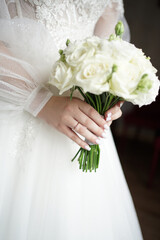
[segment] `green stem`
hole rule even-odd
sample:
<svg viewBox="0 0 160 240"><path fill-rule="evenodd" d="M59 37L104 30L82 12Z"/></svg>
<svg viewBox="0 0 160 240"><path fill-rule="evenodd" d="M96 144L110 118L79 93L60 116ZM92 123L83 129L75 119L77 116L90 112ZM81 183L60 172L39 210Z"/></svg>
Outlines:
<svg viewBox="0 0 160 240"><path fill-rule="evenodd" d="M80 148L76 154L71 161L74 161L77 156L81 150L83 148Z"/></svg>
<svg viewBox="0 0 160 240"><path fill-rule="evenodd" d="M94 159L94 169L96 173L97 163L97 146L99 145L95 145L94 150L93 161Z"/></svg>
<svg viewBox="0 0 160 240"><path fill-rule="evenodd" d="M110 98L110 93L108 93L106 97L105 103L103 107L102 114L103 115L104 115L106 107L107 107L108 101L109 96Z"/></svg>
<svg viewBox="0 0 160 240"><path fill-rule="evenodd" d="M100 111L99 109L100 113L101 115L102 109L102 102L101 97L102 96L98 95L99 107Z"/></svg>
<svg viewBox="0 0 160 240"><path fill-rule="evenodd" d="M76 89L78 89L80 93L83 97L87 103L89 103L88 100L88 99L81 89L81 88L76 86Z"/></svg>
<svg viewBox="0 0 160 240"><path fill-rule="evenodd" d="M88 92L87 94L86 92L86 95L89 99L92 104L92 105L96 110L96 106L94 101Z"/></svg>
<svg viewBox="0 0 160 240"><path fill-rule="evenodd" d="M110 105L112 101L115 96L111 94L109 95L109 99L104 109L103 114L103 116L107 108L108 111Z"/></svg>
<svg viewBox="0 0 160 240"><path fill-rule="evenodd" d="M85 152L86 165L86 172L87 172L89 164L88 151Z"/></svg>
<svg viewBox="0 0 160 240"><path fill-rule="evenodd" d="M90 173L92 171L93 159L93 146L91 146L90 155L89 154L90 162Z"/></svg>
<svg viewBox="0 0 160 240"><path fill-rule="evenodd" d="M83 157L84 150L85 149L81 148L81 153L79 158L80 168L81 170Z"/></svg>
<svg viewBox="0 0 160 240"><path fill-rule="evenodd" d="M100 113L100 110L98 97L99 96L95 95L96 103L97 108L95 109L99 112L97 113Z"/></svg>
<svg viewBox="0 0 160 240"><path fill-rule="evenodd" d="M111 103L112 104L107 107L109 108L104 111L106 111L111 108L118 102L120 98L119 97L115 97L115 100Z"/></svg>
<svg viewBox="0 0 160 240"><path fill-rule="evenodd" d="M98 158L97 163L97 169L99 165L100 155L100 148L98 144L97 146L97 153L98 151L97 158Z"/></svg>
<svg viewBox="0 0 160 240"><path fill-rule="evenodd" d="M83 158L82 156L83 164L83 171L85 171L86 161L85 157L84 156L84 152L83 154ZM88 150L83 150L86 151Z"/></svg>

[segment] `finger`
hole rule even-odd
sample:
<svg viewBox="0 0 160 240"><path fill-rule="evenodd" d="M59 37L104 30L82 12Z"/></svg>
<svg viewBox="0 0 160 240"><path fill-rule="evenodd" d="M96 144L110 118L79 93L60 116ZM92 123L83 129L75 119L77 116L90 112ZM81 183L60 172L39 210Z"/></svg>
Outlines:
<svg viewBox="0 0 160 240"><path fill-rule="evenodd" d="M117 119L121 117L122 116L122 112L119 108L119 111L117 112L111 117L112 121Z"/></svg>
<svg viewBox="0 0 160 240"><path fill-rule="evenodd" d="M97 138L99 135L94 134L92 131L88 130L88 128L81 123L79 119L82 118L82 123L83 121L83 117L86 118L88 118L89 120L90 121L98 127L102 133L101 132L100 137L106 138L107 136L106 137L106 132L99 127L97 125L84 114L84 117L82 112L80 112L81 117L80 118L79 116L77 120L73 118L69 117L65 120L65 119L64 117L64 122L66 126L70 128L74 131L75 131L84 137L91 142L95 144L99 144L98 138ZM60 130L64 127L61 125L59 130ZM78 116L80 115L78 114L77 114Z"/></svg>
<svg viewBox="0 0 160 240"><path fill-rule="evenodd" d="M125 101L119 101L119 102L105 113L105 118L108 122L109 121L111 120L113 115L117 114L117 113L120 109L122 106L124 102ZM114 118L113 120L115 120Z"/></svg>
<svg viewBox="0 0 160 240"><path fill-rule="evenodd" d="M97 135L94 134L94 133L87 129L87 127L82 124L81 124L79 119L81 118L83 123L83 118L88 118L96 127L96 124L83 113L79 110L77 111L76 112L77 120L70 116L64 116L63 119L63 123L59 125L59 130L62 131L66 125L66 127L68 127L74 131L75 131L85 138L90 142L94 143L95 144L100 144L100 140ZM99 127L97 126L100 130L103 133L99 135L102 136L100 137L106 138L106 132Z"/></svg>
<svg viewBox="0 0 160 240"><path fill-rule="evenodd" d="M106 134L105 133L104 128L102 128L95 123L94 121L81 111L79 110L78 114L77 115L76 117L75 115L76 120L89 130L89 131L93 133L97 136L101 137L105 137ZM105 121L105 126L106 124L105 128L109 128L108 127L106 123Z"/></svg>
<svg viewBox="0 0 160 240"><path fill-rule="evenodd" d="M110 125L108 123L111 121L115 120L121 117L122 115L122 111L119 109L120 110L113 115L109 115L109 113L106 119L107 125Z"/></svg>
<svg viewBox="0 0 160 240"><path fill-rule="evenodd" d="M74 131L69 128L65 126L62 131L64 134L76 143L81 147L86 150L90 151L91 150L90 146L77 135Z"/></svg>
<svg viewBox="0 0 160 240"><path fill-rule="evenodd" d="M77 120L76 120L72 118L68 123L67 125L66 123L67 127L68 127L74 131L78 133L89 141L95 144L99 144L99 140L98 137L91 132ZM106 132L105 135L106 137Z"/></svg>
<svg viewBox="0 0 160 240"><path fill-rule="evenodd" d="M91 132L85 127L79 123L76 125L76 128L74 130L90 142L92 142L94 144L100 144L101 142L99 138ZM104 133L103 137L107 138L105 137L107 137L106 133Z"/></svg>
<svg viewBox="0 0 160 240"><path fill-rule="evenodd" d="M107 123L109 127L110 127L110 126L112 123L112 121L108 121Z"/></svg>
<svg viewBox="0 0 160 240"><path fill-rule="evenodd" d="M122 105L123 107L124 102L125 101L120 101L117 103L121 109Z"/></svg>
<svg viewBox="0 0 160 240"><path fill-rule="evenodd" d="M117 104L114 106L105 113L105 119L108 121L110 121L113 115L117 113L120 109L119 104Z"/></svg>
<svg viewBox="0 0 160 240"><path fill-rule="evenodd" d="M100 127L103 128L107 127L106 124L105 120L102 117L95 109L88 104L82 102L79 106L79 109L91 119Z"/></svg>

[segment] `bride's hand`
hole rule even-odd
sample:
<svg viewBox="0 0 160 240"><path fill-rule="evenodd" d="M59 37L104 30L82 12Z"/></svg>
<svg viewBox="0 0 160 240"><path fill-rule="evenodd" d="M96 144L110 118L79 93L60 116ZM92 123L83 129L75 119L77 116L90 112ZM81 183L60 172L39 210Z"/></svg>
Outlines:
<svg viewBox="0 0 160 240"><path fill-rule="evenodd" d="M47 103L43 109L39 112L38 117L44 120L49 124L54 127L58 130L63 133L78 144L80 146L85 149L89 150L89 145L78 136L75 132L79 133L89 141L95 144L100 144L100 137L106 137L107 135L106 131L109 124L101 116L97 111L88 104L81 100L77 98L73 98L72 101L67 97L53 96ZM117 106L114 108L109 110L110 113L112 113L112 120L117 118L117 112L120 108Z"/></svg>

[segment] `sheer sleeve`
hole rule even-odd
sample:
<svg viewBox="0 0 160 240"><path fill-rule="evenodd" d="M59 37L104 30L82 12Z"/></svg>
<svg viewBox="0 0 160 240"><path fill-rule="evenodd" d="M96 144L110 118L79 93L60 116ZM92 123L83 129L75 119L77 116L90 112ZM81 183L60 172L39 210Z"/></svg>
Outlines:
<svg viewBox="0 0 160 240"><path fill-rule="evenodd" d="M109 0L109 2L103 13L97 22L97 23L94 30L94 34L102 38L106 38L110 36L114 31L115 26L118 21L120 20L123 22L125 29L125 31L123 35L123 39L127 40L125 41L130 41L130 34L128 25L124 16L124 11L123 0Z"/></svg>
<svg viewBox="0 0 160 240"><path fill-rule="evenodd" d="M48 79L48 74L50 71L50 66L49 62L53 64L57 56L56 54L57 50L53 43L53 39L50 39L50 36L47 37L47 32L43 27L34 20L22 18L11 18L11 14L15 15L16 6L13 0L8 1L9 4L2 0L0 4L0 78L0 110L15 110L21 111L25 110L36 116L53 94L45 85L45 84ZM50 55L46 57L47 51Z"/></svg>

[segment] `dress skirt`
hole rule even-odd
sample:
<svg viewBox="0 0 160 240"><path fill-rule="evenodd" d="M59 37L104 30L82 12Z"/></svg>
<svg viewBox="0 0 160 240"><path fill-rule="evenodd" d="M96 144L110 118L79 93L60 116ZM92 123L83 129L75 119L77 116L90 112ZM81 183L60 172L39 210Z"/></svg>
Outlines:
<svg viewBox="0 0 160 240"><path fill-rule="evenodd" d="M99 167L96 172L82 172L79 168L79 164L77 160L71 163L71 160L79 148L74 142L41 120L33 117L29 114L24 112L16 115L6 112L1 116L0 123L0 239L3 240L141 240L142 236L141 231L131 195L126 182L110 129L108 132L108 138L103 140L101 147L101 154Z"/></svg>

